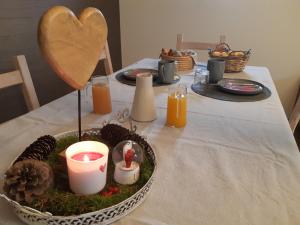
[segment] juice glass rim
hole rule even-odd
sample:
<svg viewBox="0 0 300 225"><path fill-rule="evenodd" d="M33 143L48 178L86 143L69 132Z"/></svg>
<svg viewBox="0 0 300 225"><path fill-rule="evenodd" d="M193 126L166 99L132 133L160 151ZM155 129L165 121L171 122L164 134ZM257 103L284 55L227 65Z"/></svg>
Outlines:
<svg viewBox="0 0 300 225"><path fill-rule="evenodd" d="M109 84L109 80L108 76L104 75L99 75L91 77L92 86L94 84L100 83Z"/></svg>

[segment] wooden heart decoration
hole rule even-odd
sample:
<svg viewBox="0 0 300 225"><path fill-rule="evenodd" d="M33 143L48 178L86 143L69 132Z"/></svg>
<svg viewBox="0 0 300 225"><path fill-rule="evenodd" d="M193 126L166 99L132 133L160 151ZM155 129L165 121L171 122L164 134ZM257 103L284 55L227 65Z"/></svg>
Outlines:
<svg viewBox="0 0 300 225"><path fill-rule="evenodd" d="M105 44L106 43L108 30L106 21L102 13L98 9L90 7L83 10L77 20L77 18L70 9L62 6L55 6L47 11L42 17L39 24L38 35L39 45L44 56L57 75L72 87L76 89L81 89L85 86L96 67Z"/></svg>

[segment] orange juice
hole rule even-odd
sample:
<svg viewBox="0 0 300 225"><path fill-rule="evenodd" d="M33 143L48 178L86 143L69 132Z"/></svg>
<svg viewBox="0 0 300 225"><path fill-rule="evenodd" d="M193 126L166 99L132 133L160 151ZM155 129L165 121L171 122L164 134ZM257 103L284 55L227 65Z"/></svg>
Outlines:
<svg viewBox="0 0 300 225"><path fill-rule="evenodd" d="M166 125L169 126L175 126L175 125L177 118L177 97L176 99L175 95L170 95L168 96L167 111L167 118Z"/></svg>
<svg viewBox="0 0 300 225"><path fill-rule="evenodd" d="M175 125L175 127L179 128L184 127L185 127L186 123L187 106L187 97L185 96L183 97L181 97L177 99L178 103L177 114L177 119Z"/></svg>
<svg viewBox="0 0 300 225"><path fill-rule="evenodd" d="M108 84L100 83L95 83L97 84L93 84L92 89L93 102L94 112L98 114L106 114L111 112L112 110L111 102L110 91Z"/></svg>
<svg viewBox="0 0 300 225"><path fill-rule="evenodd" d="M187 99L186 96L181 96L179 97L174 94L168 96L167 114L167 118L166 125L169 126L174 126L178 128L184 127L186 124L187 103Z"/></svg>

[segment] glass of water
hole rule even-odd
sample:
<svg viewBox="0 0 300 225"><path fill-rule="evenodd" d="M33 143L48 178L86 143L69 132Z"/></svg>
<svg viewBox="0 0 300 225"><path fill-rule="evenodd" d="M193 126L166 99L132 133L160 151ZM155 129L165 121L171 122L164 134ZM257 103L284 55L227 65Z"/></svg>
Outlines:
<svg viewBox="0 0 300 225"><path fill-rule="evenodd" d="M197 67L199 68L196 68L194 76L194 84L208 84L209 82L209 71L204 68Z"/></svg>

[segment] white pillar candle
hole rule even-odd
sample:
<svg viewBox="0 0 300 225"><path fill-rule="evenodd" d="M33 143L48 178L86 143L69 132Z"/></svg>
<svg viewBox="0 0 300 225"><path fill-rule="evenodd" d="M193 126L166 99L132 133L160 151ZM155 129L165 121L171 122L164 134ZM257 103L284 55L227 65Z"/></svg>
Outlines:
<svg viewBox="0 0 300 225"><path fill-rule="evenodd" d="M109 149L106 145L100 142L94 141L84 141L73 144L67 148L66 153L67 165L68 169L69 183L71 190L75 193L81 195L86 195L95 194L101 191L104 187L106 183L107 166Z"/></svg>

